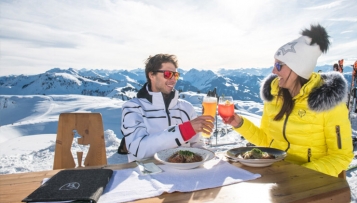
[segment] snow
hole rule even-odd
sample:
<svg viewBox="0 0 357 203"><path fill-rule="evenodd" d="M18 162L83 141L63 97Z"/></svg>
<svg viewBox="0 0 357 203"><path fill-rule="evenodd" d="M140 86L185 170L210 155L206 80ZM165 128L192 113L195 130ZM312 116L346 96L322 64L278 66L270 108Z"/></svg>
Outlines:
<svg viewBox="0 0 357 203"><path fill-rule="evenodd" d="M103 118L105 135L106 149L108 164L115 164L127 162L127 156L118 154L117 151L122 136L120 132L120 124L121 110L122 104L126 101L105 97L101 97L77 95L28 95L24 96L16 95L0 95L0 174L6 174L30 172L35 171L52 170L54 154L57 125L59 114L65 112L100 112ZM263 104L250 101L235 101L235 105L239 109L235 111L247 117L259 126ZM224 136L219 133L218 144L237 142L242 142L235 145L227 145L217 146L216 150L226 150L233 147L242 146L246 141L241 139L239 135L235 131L231 131ZM347 180L351 189L352 198L352 202L357 201L357 168L353 168L347 171ZM183 92L180 97L191 102L199 115L201 112L201 98L204 94L199 94L192 92ZM351 115L353 136L357 136L357 114ZM218 115L217 129L220 130L224 127ZM78 151L78 145L72 144L72 151ZM353 160L350 167L357 166L357 160ZM74 158L76 159L76 153L73 153ZM355 149L355 155L357 155L357 149Z"/></svg>

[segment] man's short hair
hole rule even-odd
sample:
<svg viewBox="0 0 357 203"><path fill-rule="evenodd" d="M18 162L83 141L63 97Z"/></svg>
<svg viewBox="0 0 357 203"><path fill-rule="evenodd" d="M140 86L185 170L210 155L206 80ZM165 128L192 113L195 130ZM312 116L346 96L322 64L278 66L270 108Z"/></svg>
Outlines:
<svg viewBox="0 0 357 203"><path fill-rule="evenodd" d="M145 62L145 73L148 84L152 85L150 80L149 75L150 72L154 72L160 69L162 65L162 63L171 63L175 66L176 70L178 67L178 63L177 59L175 55L165 54L158 54L154 56L149 56L149 57ZM155 72L154 74L156 74Z"/></svg>

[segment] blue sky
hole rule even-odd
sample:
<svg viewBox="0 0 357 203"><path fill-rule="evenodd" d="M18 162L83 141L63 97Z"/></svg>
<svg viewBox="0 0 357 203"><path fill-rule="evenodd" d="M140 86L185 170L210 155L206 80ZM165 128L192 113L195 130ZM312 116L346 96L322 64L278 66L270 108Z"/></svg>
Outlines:
<svg viewBox="0 0 357 203"><path fill-rule="evenodd" d="M66 69L70 67L77 69L132 69L144 67L144 62L149 56L159 53L168 53L177 55L180 68L185 69L195 68L216 70L222 68L230 69L252 67L269 67L273 65L275 51L281 46L299 37L301 30L313 24L319 23L326 28L330 36L331 46L328 52L319 58L318 65L332 64L343 58L346 66L357 60L357 0L342 0L338 1L326 0L270 0L248 1L224 0L204 0L200 1L178 0L167 1L163 0L126 0L74 0L1 0L0 5L0 75L37 74L56 67Z"/></svg>

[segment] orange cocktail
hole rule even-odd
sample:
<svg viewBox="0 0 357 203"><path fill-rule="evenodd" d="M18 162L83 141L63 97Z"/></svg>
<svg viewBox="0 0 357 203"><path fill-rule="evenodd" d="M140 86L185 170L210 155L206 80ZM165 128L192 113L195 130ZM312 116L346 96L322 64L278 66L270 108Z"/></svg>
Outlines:
<svg viewBox="0 0 357 203"><path fill-rule="evenodd" d="M233 116L234 114L234 105L232 100L223 100L225 101L220 101L220 103L218 105L218 112L219 114L225 122L227 122L229 118ZM226 98L229 98L227 95Z"/></svg>
<svg viewBox="0 0 357 203"><path fill-rule="evenodd" d="M202 107L202 115L209 115L213 117L215 117L216 113L217 105L217 98L215 97L206 96L203 98ZM202 136L206 138L210 138L211 135L209 134L202 133Z"/></svg>

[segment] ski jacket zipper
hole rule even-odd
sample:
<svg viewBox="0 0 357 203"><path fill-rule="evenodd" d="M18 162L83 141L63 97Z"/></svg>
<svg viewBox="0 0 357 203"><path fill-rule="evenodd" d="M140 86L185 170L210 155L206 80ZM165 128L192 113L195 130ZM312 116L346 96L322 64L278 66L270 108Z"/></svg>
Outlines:
<svg viewBox="0 0 357 203"><path fill-rule="evenodd" d="M287 115L284 122L283 129L283 136L286 141L288 145L285 151L287 152L288 151L290 147L290 143L287 138L286 135L286 127L289 115Z"/></svg>
<svg viewBox="0 0 357 203"><path fill-rule="evenodd" d="M335 128L336 129L337 141L338 148L341 149L342 147L341 139L340 130L340 126L338 125L336 125Z"/></svg>

